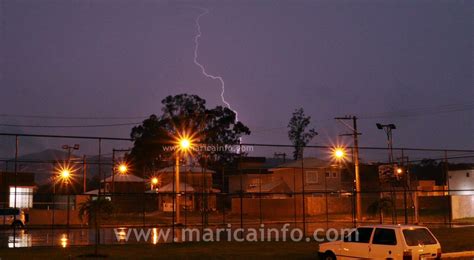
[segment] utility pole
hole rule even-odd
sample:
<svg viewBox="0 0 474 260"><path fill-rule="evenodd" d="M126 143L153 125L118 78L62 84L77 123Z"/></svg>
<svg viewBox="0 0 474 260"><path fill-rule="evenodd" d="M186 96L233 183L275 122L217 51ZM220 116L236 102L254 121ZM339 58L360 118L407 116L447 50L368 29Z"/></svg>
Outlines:
<svg viewBox="0 0 474 260"><path fill-rule="evenodd" d="M344 117L336 117L335 119L340 122L352 131L352 133L344 134L339 135L342 136L353 136L353 145L354 147L353 152L353 156L355 172L355 180L356 202L356 220L360 222L361 220L361 192L360 178L359 163L359 155L358 136L362 134L358 132L357 127L357 116L346 116ZM352 126L348 125L344 120L352 120Z"/></svg>
<svg viewBox="0 0 474 260"><path fill-rule="evenodd" d="M86 155L83 155L83 192L86 193L87 191L87 168L86 159Z"/></svg>
<svg viewBox="0 0 474 260"><path fill-rule="evenodd" d="M403 197L404 203L404 218L405 224L408 224L408 217L407 206L408 208L407 201L407 189L410 190L409 169L408 165L409 163L409 158L408 156L404 156L404 151L402 148L401 152L402 154L401 158L396 158L401 161L401 170L400 174L403 174L404 179L402 179L404 188L404 193ZM405 159L407 163L405 166ZM398 167L397 172L399 168Z"/></svg>
<svg viewBox="0 0 474 260"><path fill-rule="evenodd" d="M386 134L387 138L388 152L389 150L388 157L389 163L391 167L392 171L391 173L391 177L395 177L395 171L393 153L393 145L392 130L396 129L396 126L393 124L386 124L376 123L376 127L380 130L384 130ZM391 194L392 202L394 206L392 212L392 222L394 225L397 221L396 202L396 195L393 182L391 181L390 180L390 185L391 189L390 194ZM381 195L381 199L383 195L383 193L382 192Z"/></svg>

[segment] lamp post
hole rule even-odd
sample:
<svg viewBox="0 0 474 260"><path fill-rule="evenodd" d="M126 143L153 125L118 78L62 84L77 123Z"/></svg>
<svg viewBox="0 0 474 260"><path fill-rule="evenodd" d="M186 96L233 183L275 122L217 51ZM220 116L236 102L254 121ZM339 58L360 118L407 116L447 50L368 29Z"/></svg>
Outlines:
<svg viewBox="0 0 474 260"><path fill-rule="evenodd" d="M354 181L355 187L355 195L356 199L355 206L355 218L357 221L361 221L362 204L361 199L361 191L360 180L358 172L358 166L357 164L355 177ZM341 161L345 160L346 156L346 153L344 149L339 147L337 147L333 149L333 156L336 160L337 161L339 166L340 166Z"/></svg>
<svg viewBox="0 0 474 260"><path fill-rule="evenodd" d="M186 137L183 137L178 140L178 149L176 154L175 169L175 187L176 195L175 193L176 199L176 223L179 224L180 222L180 169L180 153L185 153L188 151L192 144L190 139Z"/></svg>
<svg viewBox="0 0 474 260"><path fill-rule="evenodd" d="M391 173L395 175L396 173L395 171L393 161L394 163L393 154L393 145L392 130L396 129L396 126L393 124L384 124L376 123L376 127L380 130L382 130L386 133L388 150L388 157L389 163L391 166L392 171ZM397 218L396 205L396 195L394 194L393 187L393 183L391 187L392 189L391 193L392 201L393 205L394 203L394 208L392 211L392 223L395 224ZM383 195L381 192L380 196L383 197Z"/></svg>
<svg viewBox="0 0 474 260"><path fill-rule="evenodd" d="M68 187L70 180L72 176L72 170L68 167L70 166L65 166L67 167L60 168L59 171L57 178L60 182L64 183L66 187L67 201L67 226L69 230L70 220L70 199ZM55 182L53 182L53 192L55 189Z"/></svg>
<svg viewBox="0 0 474 260"><path fill-rule="evenodd" d="M120 163L114 167L112 178L112 193L115 193L115 179L116 169L120 175L125 175L127 174L129 169L128 165L124 162L122 162Z"/></svg>
<svg viewBox="0 0 474 260"><path fill-rule="evenodd" d="M117 149L113 148L112 153L112 160L113 164L112 171L112 193L116 192L115 191L115 176L117 169L120 175L121 174L127 174L129 168L126 162L124 161L119 162L119 163L117 166L115 156L116 152L127 152L131 150L129 149Z"/></svg>
<svg viewBox="0 0 474 260"><path fill-rule="evenodd" d="M154 190L157 186L159 182L159 179L157 177L153 177L150 182L151 184L151 190Z"/></svg>
<svg viewBox="0 0 474 260"><path fill-rule="evenodd" d="M389 157L388 157L390 165L391 164L393 163L393 147L392 130L396 129L396 126L393 124L385 124L376 123L377 128L380 130L384 130L384 131L386 134L387 138L387 142L389 153Z"/></svg>
<svg viewBox="0 0 474 260"><path fill-rule="evenodd" d="M68 167L70 167L71 155L71 150L79 150L80 146L79 144L69 145L66 144L62 146L62 149L67 150L67 167L65 168L60 172L60 176L63 181L68 181L71 173L69 168ZM67 201L67 226L69 229L69 217L70 211L69 213L70 203L70 195L68 190L66 187Z"/></svg>
<svg viewBox="0 0 474 260"><path fill-rule="evenodd" d="M71 154L71 150L79 150L80 146L79 144L74 144L73 146L69 145L68 146L67 144L62 146L62 149L69 151L68 152L67 160L70 161Z"/></svg>

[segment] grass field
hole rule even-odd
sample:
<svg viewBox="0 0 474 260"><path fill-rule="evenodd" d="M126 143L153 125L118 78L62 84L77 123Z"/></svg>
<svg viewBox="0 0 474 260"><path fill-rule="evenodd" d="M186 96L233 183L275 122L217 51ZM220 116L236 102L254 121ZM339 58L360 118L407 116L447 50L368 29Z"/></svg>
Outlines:
<svg viewBox="0 0 474 260"><path fill-rule="evenodd" d="M316 259L317 243L313 242L245 242L241 243L235 242L218 242L214 243L192 243L170 244L151 245L145 244L100 246L99 253L107 255L109 259L161 259L170 258L177 259L199 259L203 258L214 259ZM80 247L58 248L46 247L15 249L0 249L0 255L1 259L16 259L20 258L43 259L93 259L95 258L80 257L94 252L92 246ZM450 229L446 228L433 229L433 231L440 241L443 248L443 252L451 252L469 250L474 250L474 227Z"/></svg>

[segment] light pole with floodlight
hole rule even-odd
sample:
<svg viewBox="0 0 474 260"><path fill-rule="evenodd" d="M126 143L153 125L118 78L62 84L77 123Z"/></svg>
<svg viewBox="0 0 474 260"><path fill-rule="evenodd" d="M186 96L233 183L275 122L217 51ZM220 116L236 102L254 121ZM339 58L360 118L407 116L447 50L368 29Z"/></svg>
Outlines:
<svg viewBox="0 0 474 260"><path fill-rule="evenodd" d="M189 138L183 137L178 140L178 149L176 153L175 170L175 189L176 195L175 193L176 199L176 223L180 225L180 171L180 153L186 154L192 145L191 141Z"/></svg>
<svg viewBox="0 0 474 260"><path fill-rule="evenodd" d="M357 221L361 221L361 214L362 210L361 201L361 190L360 179L358 174L357 173L354 180L355 188L356 204L355 206L356 214L355 216ZM333 151L333 157L335 158L339 165L340 165L341 161L345 160L346 156L346 151L342 148L334 148Z"/></svg>

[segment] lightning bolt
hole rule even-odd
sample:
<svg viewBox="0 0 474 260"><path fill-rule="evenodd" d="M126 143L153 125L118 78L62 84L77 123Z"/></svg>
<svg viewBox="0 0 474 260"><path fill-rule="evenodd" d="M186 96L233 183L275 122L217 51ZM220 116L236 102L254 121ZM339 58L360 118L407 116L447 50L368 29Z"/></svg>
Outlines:
<svg viewBox="0 0 474 260"><path fill-rule="evenodd" d="M214 80L218 80L220 83L221 88L221 92L220 96L222 101L227 107L228 108L234 112L236 116L236 122L238 122L239 121L238 116L238 112L231 107L230 103L226 100L224 96L225 92L225 84L224 79L220 76L213 75L208 73L207 72L204 66L198 61L199 53L198 55L199 45L199 40L202 35L200 21L201 18L206 15L210 12L209 9L203 8L197 8L202 11L196 18L195 21L196 26L197 30L197 33L194 38L195 47L194 50L194 63L201 69L201 73L206 77Z"/></svg>

